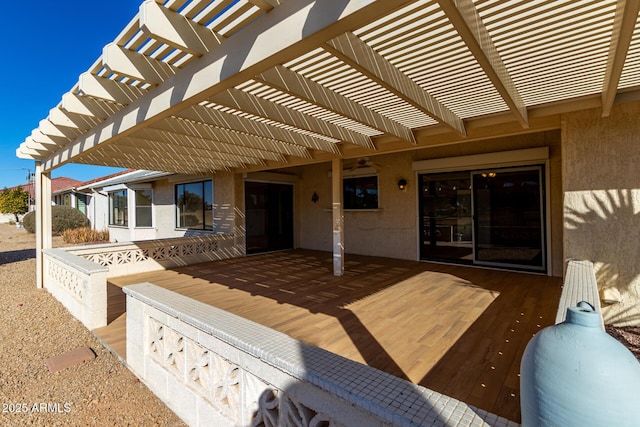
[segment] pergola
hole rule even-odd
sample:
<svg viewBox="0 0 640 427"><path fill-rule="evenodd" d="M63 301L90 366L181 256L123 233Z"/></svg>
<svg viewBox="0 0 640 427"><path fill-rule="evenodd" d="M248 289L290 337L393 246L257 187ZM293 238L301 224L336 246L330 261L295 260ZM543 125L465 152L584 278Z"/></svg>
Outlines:
<svg viewBox="0 0 640 427"><path fill-rule="evenodd" d="M351 158L558 128L561 113L601 107L603 117L609 115L614 104L640 99L640 30L638 26L639 1L609 0L586 1L428 0L147 0L124 30L102 50L102 54L17 150L18 157L36 160L40 231L47 227L50 171L69 162L195 174L213 174L219 171L247 172L332 161L335 271L340 274L343 243L341 193L342 159ZM38 249L50 247L50 237L39 231Z"/></svg>

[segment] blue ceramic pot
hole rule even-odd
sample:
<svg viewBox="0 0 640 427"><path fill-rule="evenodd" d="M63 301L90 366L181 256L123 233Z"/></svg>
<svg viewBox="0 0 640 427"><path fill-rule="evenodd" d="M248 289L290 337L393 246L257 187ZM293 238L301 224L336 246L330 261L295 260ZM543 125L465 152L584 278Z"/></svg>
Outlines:
<svg viewBox="0 0 640 427"><path fill-rule="evenodd" d="M640 426L640 364L627 348L603 331L600 325L600 315L584 302L577 307L568 308L565 322L541 330L527 345L521 363L520 376L522 427L548 426L567 427Z"/></svg>

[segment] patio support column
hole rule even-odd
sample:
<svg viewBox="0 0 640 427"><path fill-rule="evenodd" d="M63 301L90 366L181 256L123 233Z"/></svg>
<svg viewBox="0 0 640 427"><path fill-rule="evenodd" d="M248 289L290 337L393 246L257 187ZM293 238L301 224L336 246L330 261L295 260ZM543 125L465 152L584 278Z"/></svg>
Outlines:
<svg viewBox="0 0 640 427"><path fill-rule="evenodd" d="M334 159L332 162L332 208L333 230L333 267L335 276L342 276L344 273L344 223L343 200L342 171L342 159Z"/></svg>
<svg viewBox="0 0 640 427"><path fill-rule="evenodd" d="M35 192L36 208L35 212L36 238L36 282L37 288L44 288L44 260L42 250L52 248L51 223L51 179L50 172L43 172L42 164L36 161L35 186Z"/></svg>

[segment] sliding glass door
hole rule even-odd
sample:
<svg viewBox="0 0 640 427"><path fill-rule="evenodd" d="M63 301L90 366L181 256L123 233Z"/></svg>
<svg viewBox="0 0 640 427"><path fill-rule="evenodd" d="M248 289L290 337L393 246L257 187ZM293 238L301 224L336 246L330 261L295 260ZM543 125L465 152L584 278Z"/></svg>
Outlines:
<svg viewBox="0 0 640 427"><path fill-rule="evenodd" d="M471 176L469 172L457 172L454 173L420 175L421 193L420 207L421 211L421 257L425 259L461 263L473 263L472 228Z"/></svg>
<svg viewBox="0 0 640 427"><path fill-rule="evenodd" d="M530 169L491 170L473 173L473 191L475 219L474 223L475 263L487 265L520 267L524 269L545 270L544 222L542 172L541 167Z"/></svg>
<svg viewBox="0 0 640 427"><path fill-rule="evenodd" d="M543 166L508 168L420 175L421 245L421 259L428 260L492 266L537 271L546 271L545 220Z"/></svg>

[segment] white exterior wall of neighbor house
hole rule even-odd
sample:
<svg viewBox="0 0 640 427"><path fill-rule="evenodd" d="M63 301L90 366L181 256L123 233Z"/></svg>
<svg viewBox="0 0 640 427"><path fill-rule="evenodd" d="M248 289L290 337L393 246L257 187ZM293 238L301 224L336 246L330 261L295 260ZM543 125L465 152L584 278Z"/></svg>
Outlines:
<svg viewBox="0 0 640 427"><path fill-rule="evenodd" d="M156 238L162 239L165 238L180 237L184 235L184 231L177 231L175 220L175 194L174 183L169 181L169 179L164 179L153 182L153 218L154 226L157 231Z"/></svg>
<svg viewBox="0 0 640 427"><path fill-rule="evenodd" d="M107 230L108 228L108 199L105 193L97 192L99 191L93 191L88 195L87 202L87 216L93 229L100 231Z"/></svg>
<svg viewBox="0 0 640 427"><path fill-rule="evenodd" d="M187 230L176 228L175 185L179 183L185 183L213 179L214 221L214 233L234 233L237 210L235 203L235 188L237 177L231 173L220 173L213 177L192 177L172 176L151 182L153 205L152 209L153 227L135 227L135 192L136 184L132 184L129 189L128 198L129 225L126 227L108 226L108 197L102 192L95 210L90 214L100 220L96 223L109 229L111 242L134 241L182 237L187 234Z"/></svg>
<svg viewBox="0 0 640 427"><path fill-rule="evenodd" d="M417 173L412 170L412 163L419 160L436 159L541 147L549 148L549 215L548 229L550 238L547 246L552 255L550 273L555 276L563 276L562 241L562 193L560 132L556 130L494 139L478 142L436 147L416 151L368 157L378 169L380 202L380 209L373 211L345 211L345 252L350 253L415 260L419 258L418 243L418 202ZM296 194L297 246L301 248L332 251L331 185L330 162L299 168L297 172L300 178ZM397 181L402 178L406 179L409 187L404 191L398 190ZM311 198L314 191L320 198L315 204ZM355 160L344 162L347 169Z"/></svg>
<svg viewBox="0 0 640 427"><path fill-rule="evenodd" d="M587 260L594 263L597 281L601 296L607 300L603 302L603 316L606 324L640 326L640 265L638 258L640 251L640 139L640 102L616 105L610 117L602 118L600 108L563 115L564 236L564 259Z"/></svg>
<svg viewBox="0 0 640 427"><path fill-rule="evenodd" d="M8 224L12 222L15 222L15 216L11 214L0 214L0 224Z"/></svg>

